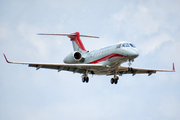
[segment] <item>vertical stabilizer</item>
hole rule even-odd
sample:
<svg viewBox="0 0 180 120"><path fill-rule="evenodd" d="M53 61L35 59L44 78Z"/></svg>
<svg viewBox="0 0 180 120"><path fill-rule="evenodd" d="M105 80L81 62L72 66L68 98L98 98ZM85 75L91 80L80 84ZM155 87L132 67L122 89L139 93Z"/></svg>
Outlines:
<svg viewBox="0 0 180 120"><path fill-rule="evenodd" d="M80 33L78 32L74 33L71 33L74 35L71 35L67 36L71 39L73 46L74 51L85 52L86 50L80 38Z"/></svg>

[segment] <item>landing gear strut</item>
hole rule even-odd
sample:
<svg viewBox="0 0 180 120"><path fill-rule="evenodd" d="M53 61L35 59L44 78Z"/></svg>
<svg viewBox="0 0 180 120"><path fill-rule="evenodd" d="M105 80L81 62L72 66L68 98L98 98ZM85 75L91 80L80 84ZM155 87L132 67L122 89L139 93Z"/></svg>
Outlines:
<svg viewBox="0 0 180 120"><path fill-rule="evenodd" d="M134 62L134 59L129 59L129 64L128 62L129 67L133 64L130 62Z"/></svg>
<svg viewBox="0 0 180 120"><path fill-rule="evenodd" d="M111 82L110 80L111 84L115 83L116 85L118 83L119 77L117 76L113 77L115 78L111 78Z"/></svg>
<svg viewBox="0 0 180 120"><path fill-rule="evenodd" d="M88 71L87 69L84 74L83 76L82 74L82 81L84 84L84 82L88 83L89 82Z"/></svg>

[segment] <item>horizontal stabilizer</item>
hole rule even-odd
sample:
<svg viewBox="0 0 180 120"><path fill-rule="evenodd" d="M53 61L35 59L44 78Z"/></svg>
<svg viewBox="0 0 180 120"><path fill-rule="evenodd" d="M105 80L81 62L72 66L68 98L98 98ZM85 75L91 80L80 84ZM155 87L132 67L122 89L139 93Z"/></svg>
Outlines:
<svg viewBox="0 0 180 120"><path fill-rule="evenodd" d="M43 33L39 33L36 35L49 35L62 36L66 36L70 37L71 36L75 36L77 34L55 34ZM94 36L84 35L80 35L80 37L89 37L94 38L98 38L100 37Z"/></svg>

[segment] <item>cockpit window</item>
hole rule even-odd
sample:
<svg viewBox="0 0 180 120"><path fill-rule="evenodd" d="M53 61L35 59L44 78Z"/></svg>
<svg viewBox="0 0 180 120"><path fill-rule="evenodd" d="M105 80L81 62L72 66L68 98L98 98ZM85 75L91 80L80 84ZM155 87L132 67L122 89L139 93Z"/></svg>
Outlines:
<svg viewBox="0 0 180 120"><path fill-rule="evenodd" d="M134 45L130 43L129 46L130 44L130 46L135 48L135 45Z"/></svg>
<svg viewBox="0 0 180 120"><path fill-rule="evenodd" d="M130 47L128 43L125 43L121 46L124 47Z"/></svg>
<svg viewBox="0 0 180 120"><path fill-rule="evenodd" d="M121 46L121 44L119 44L119 46L118 44L116 48L120 48Z"/></svg>
<svg viewBox="0 0 180 120"><path fill-rule="evenodd" d="M126 47L130 47L128 43L126 43Z"/></svg>
<svg viewBox="0 0 180 120"><path fill-rule="evenodd" d="M131 47L135 48L135 45L134 45L130 43L124 43L124 45L123 43L121 47Z"/></svg>
<svg viewBox="0 0 180 120"><path fill-rule="evenodd" d="M123 44L122 47L126 47L126 44Z"/></svg>

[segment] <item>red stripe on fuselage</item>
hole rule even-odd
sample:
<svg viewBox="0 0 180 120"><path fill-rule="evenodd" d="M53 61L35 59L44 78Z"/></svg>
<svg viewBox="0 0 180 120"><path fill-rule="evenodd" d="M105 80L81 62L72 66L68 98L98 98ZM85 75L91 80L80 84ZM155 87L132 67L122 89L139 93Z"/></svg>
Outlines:
<svg viewBox="0 0 180 120"><path fill-rule="evenodd" d="M111 58L116 57L128 57L120 54L114 53L111 54L96 60L89 63L87 64L94 64L105 61Z"/></svg>

